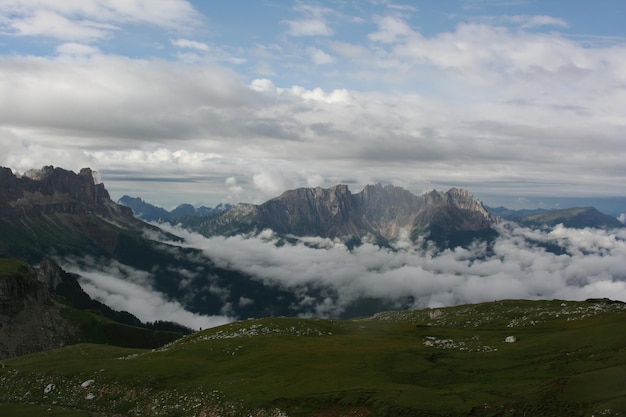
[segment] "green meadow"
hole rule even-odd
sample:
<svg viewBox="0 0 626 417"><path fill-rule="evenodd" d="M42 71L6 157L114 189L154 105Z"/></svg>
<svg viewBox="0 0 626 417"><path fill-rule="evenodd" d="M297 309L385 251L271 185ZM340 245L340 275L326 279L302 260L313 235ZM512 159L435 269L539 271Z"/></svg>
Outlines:
<svg viewBox="0 0 626 417"><path fill-rule="evenodd" d="M625 416L626 402L626 305L605 300L589 300L584 302L512 300L437 309L389 312L358 320L331 320L271 317L244 321L198 332L154 350L120 348L108 345L81 344L4 361L0 371L0 416L25 415L28 408L47 411L28 415L177 416L525 416ZM510 335L516 339L511 343L504 341Z"/></svg>

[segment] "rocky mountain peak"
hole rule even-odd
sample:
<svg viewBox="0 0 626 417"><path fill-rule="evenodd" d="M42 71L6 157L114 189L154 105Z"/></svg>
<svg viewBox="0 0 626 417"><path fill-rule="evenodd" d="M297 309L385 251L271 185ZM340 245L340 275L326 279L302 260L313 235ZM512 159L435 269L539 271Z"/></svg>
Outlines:
<svg viewBox="0 0 626 417"><path fill-rule="evenodd" d="M110 200L110 196L102 183L96 183L94 172L89 168L82 168L78 174L71 171L51 166L46 166L39 170L32 170L28 171L19 179L23 189L22 197L25 199L24 203L38 202L38 200L51 199L59 202L64 201L76 201L88 204L101 204Z"/></svg>
<svg viewBox="0 0 626 417"><path fill-rule="evenodd" d="M347 185L340 184L329 188L303 188L287 191L277 197L257 206L241 205L227 213L203 224L200 231L206 235L221 234L227 235L259 231L268 228L280 234L291 234L300 236L353 237L377 236L386 239L394 239L407 232L413 237L434 231L448 235L459 232L475 232L487 230L496 220L467 190L454 188L446 192L433 191L418 197L402 187L378 184L368 185L359 193L352 194Z"/></svg>
<svg viewBox="0 0 626 417"><path fill-rule="evenodd" d="M43 213L81 213L92 212L105 216L132 218L132 212L125 207L119 206L112 202L108 192L102 183L96 183L95 172L88 168L81 169L79 173L51 166L46 166L38 170L30 170L20 177L7 168L1 168L0 173L0 207L5 206L4 214L15 214L20 212Z"/></svg>
<svg viewBox="0 0 626 417"><path fill-rule="evenodd" d="M141 227L139 221L134 218L130 208L118 205L111 201L109 194L102 183L97 183L94 172L88 168L82 169L79 173L51 166L46 166L39 170L32 170L23 175L16 175L9 169L0 169L0 225L11 230L22 230L28 237L19 242L25 249L19 249L15 242L7 247L0 246L0 252L11 253L32 253L30 242L37 242L43 239L49 239L68 243L68 247L80 247L87 244L94 244L109 253L116 249L120 232L120 226L113 226L112 223L126 227ZM45 253L45 244L40 250ZM31 259L36 262L40 259Z"/></svg>

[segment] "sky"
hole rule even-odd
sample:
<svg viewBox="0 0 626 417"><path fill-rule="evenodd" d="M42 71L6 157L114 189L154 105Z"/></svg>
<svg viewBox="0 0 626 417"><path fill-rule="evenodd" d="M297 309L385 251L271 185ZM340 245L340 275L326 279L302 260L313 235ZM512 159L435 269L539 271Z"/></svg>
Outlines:
<svg viewBox="0 0 626 417"><path fill-rule="evenodd" d="M469 0L393 2L384 0L334 1L241 0L234 2L170 0L3 0L0 4L0 164L20 173L49 164L76 171L87 166L95 169L114 199L127 194L170 209L183 202L213 206L220 202L262 202L288 189L306 186L328 187L344 182L356 193L365 185L380 182L404 187L415 193L464 187L488 204L522 208L547 197L626 197L626 2L619 0Z"/></svg>

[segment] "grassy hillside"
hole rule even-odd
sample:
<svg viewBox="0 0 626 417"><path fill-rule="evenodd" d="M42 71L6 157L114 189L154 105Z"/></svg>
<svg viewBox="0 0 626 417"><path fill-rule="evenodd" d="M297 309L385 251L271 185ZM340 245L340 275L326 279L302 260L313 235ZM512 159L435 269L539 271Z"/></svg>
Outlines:
<svg viewBox="0 0 626 417"><path fill-rule="evenodd" d="M24 261L19 259L11 258L0 258L0 277L11 276L17 274L27 273L29 270L29 265Z"/></svg>
<svg viewBox="0 0 626 417"><path fill-rule="evenodd" d="M102 345L78 345L6 361L0 371L0 413L4 416L18 404L62 406L67 412L88 411L105 415L230 416L543 416L625 416L626 397L626 305L602 300L583 302L545 301L506 301L431 310L383 313L367 319L343 321L289 318L269 318L245 321L195 333L156 350L127 349ZM511 335L517 339L513 344L504 341Z"/></svg>

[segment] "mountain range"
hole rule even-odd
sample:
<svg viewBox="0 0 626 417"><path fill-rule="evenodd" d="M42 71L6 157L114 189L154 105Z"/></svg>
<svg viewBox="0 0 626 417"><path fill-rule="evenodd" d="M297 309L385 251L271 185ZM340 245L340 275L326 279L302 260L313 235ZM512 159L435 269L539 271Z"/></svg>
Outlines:
<svg viewBox="0 0 626 417"><path fill-rule="evenodd" d="M590 207L532 213L487 208L466 190L434 191L418 196L394 185L370 185L354 195L345 185L290 190L264 203L196 209L186 204L171 212L161 211L138 198L123 198L132 208L113 202L103 184L97 183L89 167L77 173L49 166L20 175L0 167L0 358L21 357L3 361L0 371L0 415L27 415L51 411L61 415L148 415L369 416L418 415L449 416L550 415L614 415L625 408L623 388L623 337L616 337L624 323L624 304L601 299L582 302L544 301L510 301L411 311L414 295L373 295L348 287L328 285L340 279L341 272L330 271L329 281L308 282L297 277L295 285L251 274L265 259L254 256L249 269L240 269L238 262L225 262L190 244L185 228L213 238L212 244L235 243L236 251L250 250L249 240L273 248L292 244L292 255L324 238L338 247L332 254L363 251L358 259L367 263L382 252L402 269L412 256L447 254L429 270L414 268L416 282L458 256L460 268L445 279L465 279L463 268L471 266L473 241L487 242L486 249L502 230L502 218L512 218L531 229L563 224L567 227L618 227L622 224ZM121 297L150 293L137 303L167 303L168 322L151 317L151 323L92 298L82 287L93 283L92 279L119 289ZM192 330L173 323L181 312L194 319L223 315L237 322L184 336ZM343 291L358 292L341 310L316 310L341 298ZM396 258L397 244L407 241L426 249L407 252ZM561 256L564 250L552 236L547 251ZM478 269L503 266L499 257L478 264ZM477 274L468 280L470 291L488 277ZM166 213L153 218L162 228L136 218ZM22 355L62 347L43 355ZM270 257L268 267L281 268ZM314 250L316 257L332 252ZM373 262L364 272L380 267Z"/></svg>
<svg viewBox="0 0 626 417"><path fill-rule="evenodd" d="M163 300L193 314L238 318L261 317L268 315L316 315L314 307L318 302L307 304L301 300L333 300L341 295L336 291L319 285L303 284L288 288L276 281L257 279L230 263L216 262L203 251L189 246L180 237L137 219L130 208L113 202L103 184L97 183L90 168L86 168L77 173L49 166L18 176L7 168L0 169L0 256L22 259L36 267L47 257L70 268L77 283L86 283L84 276L96 272L129 285L140 282L143 287L160 295ZM256 235L269 228L274 232L277 246L283 241L311 236L342 240L350 248L361 245L365 241L386 246L401 238L424 244L431 241L442 249L471 244L475 239L490 240L497 236L496 226L502 220L490 212L466 190L454 188L444 192L434 191L418 196L397 186L375 184L353 195L345 184L327 188L302 188L288 191L260 205L242 204L231 206L221 205L211 210L194 211L180 217L169 215L169 221L208 236ZM410 297L406 299L359 299L339 313L341 317L363 316L385 309L409 306L412 302ZM569 215L607 226L606 217L590 209L570 210ZM141 203L145 213L156 212L141 199L125 198L126 203ZM83 303L81 309L94 309L93 305ZM533 218L535 222L549 221L541 218ZM560 212L553 220L568 214ZM103 314L104 308L95 308Z"/></svg>
<svg viewBox="0 0 626 417"><path fill-rule="evenodd" d="M465 244L476 238L493 236L493 227L503 220L516 222L524 226L553 226L560 224L572 228L620 228L625 226L617 218L603 213L592 207L575 207L564 209L529 209L513 210L503 207L491 207L483 205L466 190L453 188L445 192L434 191L418 196L400 187L378 184L366 186L360 193L352 194L346 185L339 185L326 189L319 187L290 190L260 205L241 203L237 205L220 204L214 208L201 207L197 209L189 204L184 204L170 212L146 202L138 197L123 196L117 203L130 207L138 218L147 221L168 221L207 236L223 235L254 234L268 228L279 234L299 236L318 236L332 238L359 239L370 236L380 243L398 238L403 233L408 233L413 241L425 236L445 247L453 247Z"/></svg>
<svg viewBox="0 0 626 417"><path fill-rule="evenodd" d="M443 247L453 247L470 243L473 239L493 236L495 232L492 227L500 220L486 211L483 205L466 190L454 188L446 192L435 191L418 196L400 187L379 184L366 186L360 193L352 194L346 185L339 185L325 189L319 187L290 190L260 205L240 204L216 216L204 219L183 219L181 225L206 236L221 235L256 234L267 228L280 235L313 236L350 240L367 238L382 243L397 239L405 235L413 241L423 238L433 241Z"/></svg>
<svg viewBox="0 0 626 417"><path fill-rule="evenodd" d="M271 314L289 315L299 313L290 309L295 297L275 285L265 284L235 270L219 267L199 250L180 245L182 239L135 218L130 208L112 202L103 184L96 184L91 169L84 169L77 173L59 168L45 167L18 177L8 168L0 169L0 256L24 259L32 265L38 265L44 257L50 257L60 263L72 265L77 270L100 270L111 268L116 278L132 283L134 276L146 276L145 286L180 304L180 308L202 315L220 315L227 311L237 317L259 317ZM267 299L266 303L239 305L238 299Z"/></svg>
<svg viewBox="0 0 626 417"><path fill-rule="evenodd" d="M118 200L118 203L131 208L136 217L148 222L170 221L174 222L186 216L198 216L202 217L213 216L229 210L234 206L228 203L220 204L213 208L204 206L196 207L187 203L181 204L171 211L147 203L139 197L132 197L125 195Z"/></svg>

